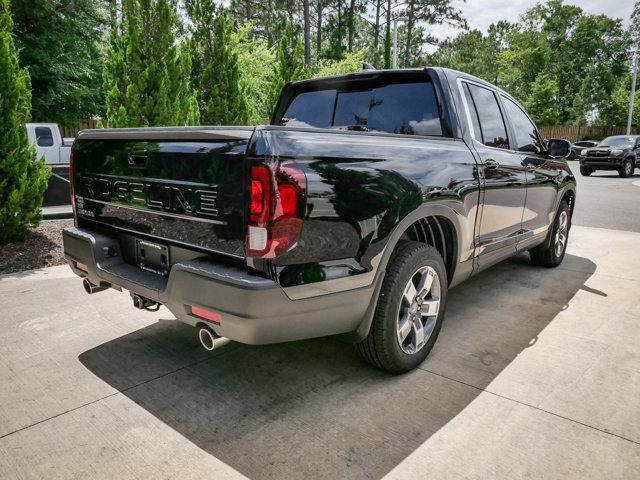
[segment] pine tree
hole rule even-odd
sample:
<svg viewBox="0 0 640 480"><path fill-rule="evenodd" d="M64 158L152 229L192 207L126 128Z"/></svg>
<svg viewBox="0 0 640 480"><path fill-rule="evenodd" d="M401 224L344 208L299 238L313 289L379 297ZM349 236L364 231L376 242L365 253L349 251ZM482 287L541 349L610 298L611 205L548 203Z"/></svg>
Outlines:
<svg viewBox="0 0 640 480"><path fill-rule="evenodd" d="M28 144L24 125L29 119L31 107L31 87L28 69L20 69L18 53L12 36L13 22L9 12L9 0L0 0L0 189L0 244L13 240L22 240L26 236L29 226L38 222L41 218L40 209L50 172L41 159L36 159L34 148Z"/></svg>
<svg viewBox="0 0 640 480"><path fill-rule="evenodd" d="M68 125L76 125L78 120L104 114L104 98L100 82L104 59L103 45L108 17L105 0L11 0L11 10L14 23L15 42L20 51L20 65L29 67L32 89L32 117L35 122L56 122Z"/></svg>
<svg viewBox="0 0 640 480"><path fill-rule="evenodd" d="M286 83L291 81L303 79L308 77L309 73L305 67L301 42L293 32L292 26L289 22L284 29L282 34L276 54L276 61L269 91L271 107L274 108L278 100L281 90Z"/></svg>
<svg viewBox="0 0 640 480"><path fill-rule="evenodd" d="M172 125L197 125L199 117L196 98L190 82L191 58L187 44L178 42L179 20L172 0L122 0L122 18L119 25L112 29L107 61L103 75L103 84L106 95L107 118L110 127L130 127Z"/></svg>
<svg viewBox="0 0 640 480"><path fill-rule="evenodd" d="M187 0L186 5L189 16L194 26L191 41L194 63L192 79L196 91L201 123L212 125L243 125L249 122L250 111L247 97L241 75L236 47L232 34L235 26L225 10L221 10L216 17L215 12L215 2L211 0Z"/></svg>
<svg viewBox="0 0 640 480"><path fill-rule="evenodd" d="M391 37L390 30L387 25L385 32L383 47L383 69L392 69L391 50Z"/></svg>

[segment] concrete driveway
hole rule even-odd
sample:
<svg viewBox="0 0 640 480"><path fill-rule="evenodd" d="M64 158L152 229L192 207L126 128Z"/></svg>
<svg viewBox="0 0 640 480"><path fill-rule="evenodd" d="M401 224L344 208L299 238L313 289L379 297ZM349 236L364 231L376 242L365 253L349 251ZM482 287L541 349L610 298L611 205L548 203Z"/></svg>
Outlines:
<svg viewBox="0 0 640 480"><path fill-rule="evenodd" d="M355 355L350 346L330 338L262 347L231 344L211 355L200 349L193 330L174 321L165 309L155 313L135 311L127 294L109 290L89 297L67 267L57 267L0 278L0 478L165 478L340 479L383 478L514 478L636 479L640 474L640 233L573 226L566 261L557 270L532 267L524 255L490 269L452 291L444 327L431 355L416 372L393 377L370 368Z"/></svg>

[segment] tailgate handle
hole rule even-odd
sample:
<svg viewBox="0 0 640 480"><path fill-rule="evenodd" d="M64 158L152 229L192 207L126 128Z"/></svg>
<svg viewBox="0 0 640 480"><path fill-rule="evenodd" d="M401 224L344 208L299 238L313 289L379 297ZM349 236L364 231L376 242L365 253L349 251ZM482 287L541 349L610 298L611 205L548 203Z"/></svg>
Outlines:
<svg viewBox="0 0 640 480"><path fill-rule="evenodd" d="M141 153L143 154L133 154L129 155L128 160L129 165L132 167L142 167L146 166L148 159L148 157L146 153Z"/></svg>

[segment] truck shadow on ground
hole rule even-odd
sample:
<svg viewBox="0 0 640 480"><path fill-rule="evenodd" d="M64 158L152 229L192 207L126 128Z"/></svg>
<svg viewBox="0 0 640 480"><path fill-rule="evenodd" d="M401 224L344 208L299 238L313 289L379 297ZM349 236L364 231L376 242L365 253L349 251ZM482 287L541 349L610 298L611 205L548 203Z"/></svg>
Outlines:
<svg viewBox="0 0 640 480"><path fill-rule="evenodd" d="M200 350L193 329L173 321L162 321L82 353L79 358L86 368L208 453L250 478L381 478L463 410L506 367L525 349L534 345L543 329L564 309L570 308L570 301L596 269L589 259L567 255L563 269L548 270L532 266L521 256L496 266L451 291L445 324L433 352L420 369L401 376L392 376L371 368L356 356L351 346L334 339L321 339L258 347L230 344L211 356ZM589 293L607 295L588 288Z"/></svg>

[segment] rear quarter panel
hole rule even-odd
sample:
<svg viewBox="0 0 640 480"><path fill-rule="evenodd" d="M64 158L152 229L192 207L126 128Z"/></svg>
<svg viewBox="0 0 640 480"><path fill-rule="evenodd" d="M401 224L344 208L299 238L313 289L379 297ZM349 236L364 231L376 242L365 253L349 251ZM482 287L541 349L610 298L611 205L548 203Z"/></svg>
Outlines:
<svg viewBox="0 0 640 480"><path fill-rule="evenodd" d="M451 139L309 129L295 129L284 127L265 127L257 130L250 150L252 156L276 159L281 162L294 160L307 177L307 203L302 233L297 245L287 253L263 266L291 293L305 295L328 293L334 289L355 288L371 284L387 245L416 219L431 214L446 216L457 229L457 261L462 262L472 259L474 246L474 225L478 202L478 175L474 158L464 142Z"/></svg>

